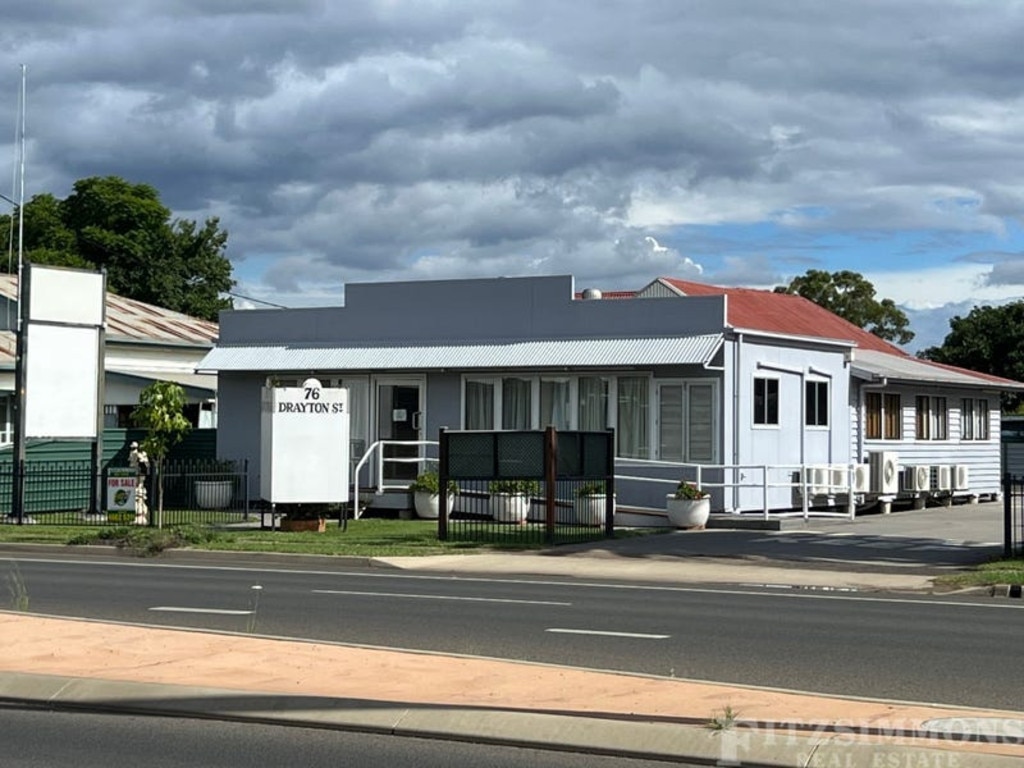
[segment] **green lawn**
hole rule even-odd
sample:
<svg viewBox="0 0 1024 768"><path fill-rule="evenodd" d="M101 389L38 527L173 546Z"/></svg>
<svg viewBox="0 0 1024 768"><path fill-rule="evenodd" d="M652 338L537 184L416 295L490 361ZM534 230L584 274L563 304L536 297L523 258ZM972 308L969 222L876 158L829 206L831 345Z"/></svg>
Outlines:
<svg viewBox="0 0 1024 768"><path fill-rule="evenodd" d="M1003 584L1024 584L1024 557L1004 560L995 560L978 566L972 570L949 576L938 578L935 583L943 586L956 587L983 586Z"/></svg>
<svg viewBox="0 0 1024 768"><path fill-rule="evenodd" d="M374 557L430 555L502 550L542 549L548 546L539 540L525 541L521 529L509 525L506 540L488 541L438 541L436 521L376 519L349 520L346 532L336 524L329 525L325 533L297 533L251 529L210 529L193 526L172 526L163 529L107 526L0 525L0 543L11 542L77 545L88 544L105 544L127 548L142 554L153 554L172 547L218 551L263 552ZM646 531L616 531L616 538L656 532L657 528Z"/></svg>

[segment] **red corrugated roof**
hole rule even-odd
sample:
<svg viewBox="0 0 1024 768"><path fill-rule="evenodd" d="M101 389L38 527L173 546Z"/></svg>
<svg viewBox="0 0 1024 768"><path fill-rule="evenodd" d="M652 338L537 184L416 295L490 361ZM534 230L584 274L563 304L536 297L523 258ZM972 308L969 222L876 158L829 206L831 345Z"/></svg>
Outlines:
<svg viewBox="0 0 1024 768"><path fill-rule="evenodd" d="M849 341L854 342L857 347L902 356L910 356L906 352L808 300L800 296L756 289L717 286L670 278L660 278L661 281L689 296L727 295L728 325L736 328L799 336Z"/></svg>

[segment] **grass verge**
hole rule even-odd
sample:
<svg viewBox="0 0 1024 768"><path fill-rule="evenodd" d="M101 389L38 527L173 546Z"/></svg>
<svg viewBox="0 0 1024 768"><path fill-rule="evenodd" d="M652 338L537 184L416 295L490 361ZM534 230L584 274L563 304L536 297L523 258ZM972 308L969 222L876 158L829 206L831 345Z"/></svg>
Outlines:
<svg viewBox="0 0 1024 768"><path fill-rule="evenodd" d="M995 560L979 565L975 569L936 579L936 585L954 588L958 587L985 586L1003 584L1024 584L1024 558Z"/></svg>
<svg viewBox="0 0 1024 768"><path fill-rule="evenodd" d="M371 557L420 556L488 551L537 550L549 547L540 539L523 541L521 532L510 526L506 541L438 541L436 522L413 520L364 519L349 522L347 531L342 531L338 525L329 525L325 533L266 531L255 529L220 530L191 525L176 525L160 529L128 526L100 526L0 525L0 542L82 545L92 544L111 545L142 556L150 556L171 548L187 548L215 551L256 552ZM656 532L657 528L644 531L616 531L616 539Z"/></svg>

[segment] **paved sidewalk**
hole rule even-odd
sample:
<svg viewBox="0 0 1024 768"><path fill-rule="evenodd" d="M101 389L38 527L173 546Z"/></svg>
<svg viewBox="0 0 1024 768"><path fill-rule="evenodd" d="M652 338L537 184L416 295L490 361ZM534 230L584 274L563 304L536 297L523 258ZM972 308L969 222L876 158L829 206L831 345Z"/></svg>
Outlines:
<svg viewBox="0 0 1024 768"><path fill-rule="evenodd" d="M460 739L615 754L764 766L1011 766L1024 759L1024 716L1015 713L844 698L478 658L136 626L0 612L0 700L28 702L56 707L186 715ZM721 730L707 726L716 717Z"/></svg>

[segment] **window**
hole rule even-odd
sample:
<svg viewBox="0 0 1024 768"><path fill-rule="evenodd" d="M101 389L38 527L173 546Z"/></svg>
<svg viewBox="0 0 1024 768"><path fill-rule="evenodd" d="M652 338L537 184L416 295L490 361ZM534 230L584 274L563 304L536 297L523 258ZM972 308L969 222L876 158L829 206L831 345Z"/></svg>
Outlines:
<svg viewBox="0 0 1024 768"><path fill-rule="evenodd" d="M897 440L901 439L901 399L899 394L885 394L877 392L868 392L865 397L866 415L865 435L866 439L876 439Z"/></svg>
<svg viewBox="0 0 1024 768"><path fill-rule="evenodd" d="M984 399L963 399L961 410L961 440L988 440L990 435L989 428L989 414L988 401Z"/></svg>
<svg viewBox="0 0 1024 768"><path fill-rule="evenodd" d="M608 416L609 384L608 380L596 377L580 377L578 381L578 429L584 431L599 431L607 429L609 425Z"/></svg>
<svg viewBox="0 0 1024 768"><path fill-rule="evenodd" d="M532 428L532 380L523 378L503 378L502 383L502 417L501 421L503 430L528 430Z"/></svg>
<svg viewBox="0 0 1024 768"><path fill-rule="evenodd" d="M779 425L779 379L765 378L754 378L754 415L753 420L755 425Z"/></svg>
<svg viewBox="0 0 1024 768"><path fill-rule="evenodd" d="M915 435L918 440L946 440L948 419L946 398L940 397L918 396L916 400L916 431Z"/></svg>
<svg viewBox="0 0 1024 768"><path fill-rule="evenodd" d="M684 383L658 383L658 432L657 436L658 458L667 461L711 462L715 458L715 422L714 418L715 384L709 383L688 382Z"/></svg>
<svg viewBox="0 0 1024 768"><path fill-rule="evenodd" d="M826 427L829 423L829 406L828 381L805 381L805 425Z"/></svg>
<svg viewBox="0 0 1024 768"><path fill-rule="evenodd" d="M494 414L495 406L494 385L493 381L467 380L465 383L464 428L468 430L494 430Z"/></svg>
<svg viewBox="0 0 1024 768"><path fill-rule="evenodd" d="M560 379L556 380L542 379L540 383L540 427L545 428L550 425L559 430L571 430L571 388L569 379Z"/></svg>
<svg viewBox="0 0 1024 768"><path fill-rule="evenodd" d="M639 458L644 459L649 457L649 382L647 377L619 377L618 385L616 435L617 439L617 455L624 458Z"/></svg>

